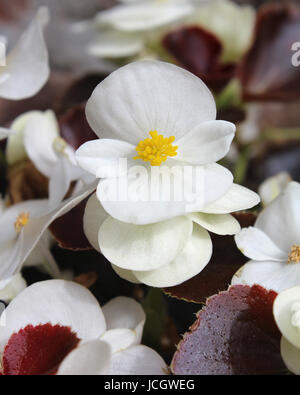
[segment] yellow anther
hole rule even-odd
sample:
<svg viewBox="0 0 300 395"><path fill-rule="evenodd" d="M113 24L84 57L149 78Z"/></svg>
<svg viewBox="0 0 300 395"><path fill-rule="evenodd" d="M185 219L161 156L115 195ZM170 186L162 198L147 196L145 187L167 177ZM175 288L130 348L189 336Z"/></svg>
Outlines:
<svg viewBox="0 0 300 395"><path fill-rule="evenodd" d="M300 261L300 245L293 245L289 254L288 259L288 263L294 262L295 263L299 263Z"/></svg>
<svg viewBox="0 0 300 395"><path fill-rule="evenodd" d="M150 162L151 166L160 166L162 162L166 161L168 157L173 157L177 155L178 146L174 146L171 144L175 141L175 137L173 136L165 138L163 135L158 135L158 131L149 131L151 138L147 138L139 143L136 148L138 156L134 157L135 160L140 159L144 160L146 162Z"/></svg>
<svg viewBox="0 0 300 395"><path fill-rule="evenodd" d="M53 142L53 148L56 152L60 153L64 153L65 149L66 149L67 145L66 141L62 138L60 137L56 137Z"/></svg>
<svg viewBox="0 0 300 395"><path fill-rule="evenodd" d="M26 213L22 212L17 218L17 219L15 223L15 231L18 233L20 233L23 228L24 227L28 224L29 220L29 213Z"/></svg>

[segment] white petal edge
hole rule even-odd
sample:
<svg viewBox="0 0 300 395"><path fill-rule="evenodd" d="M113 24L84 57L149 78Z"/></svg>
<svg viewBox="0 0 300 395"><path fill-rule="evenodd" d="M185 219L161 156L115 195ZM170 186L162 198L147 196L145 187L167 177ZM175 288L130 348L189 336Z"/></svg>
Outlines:
<svg viewBox="0 0 300 395"><path fill-rule="evenodd" d="M215 214L197 213L192 213L188 215L193 221L207 230L213 233L220 235L234 235L238 233L241 229L239 222L230 214L219 214L213 215Z"/></svg>
<svg viewBox="0 0 300 395"><path fill-rule="evenodd" d="M282 336L280 344L280 348L281 356L285 364L290 371L296 375L300 375L300 348L294 346L290 343L283 337Z"/></svg>

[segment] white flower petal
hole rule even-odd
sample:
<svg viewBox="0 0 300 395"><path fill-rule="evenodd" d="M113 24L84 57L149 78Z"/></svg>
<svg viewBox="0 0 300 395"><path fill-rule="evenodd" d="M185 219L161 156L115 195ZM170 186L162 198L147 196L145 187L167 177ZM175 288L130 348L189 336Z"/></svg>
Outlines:
<svg viewBox="0 0 300 395"><path fill-rule="evenodd" d="M20 292L24 290L27 286L26 282L20 273L17 273L17 274L10 278L5 280L1 280L0 283L0 300L5 302L8 303L16 297Z"/></svg>
<svg viewBox="0 0 300 395"><path fill-rule="evenodd" d="M250 227L244 228L235 237L235 241L238 247L244 255L251 259L259 261L272 261L287 262L288 257L286 252L280 250L274 242L262 231L258 228L254 227Z"/></svg>
<svg viewBox="0 0 300 395"><path fill-rule="evenodd" d="M48 79L49 75L48 53L43 33L44 28L48 23L49 13L47 8L43 7L38 10L36 16L26 31L23 33L14 49L8 55L6 61L6 65L1 72L10 76L0 83L0 97L13 100L25 99L34 95L41 89Z"/></svg>
<svg viewBox="0 0 300 395"><path fill-rule="evenodd" d="M217 214L225 214L229 213L248 209L253 207L259 204L260 200L259 196L254 192L242 186L235 184L233 184L229 190L225 195L215 202L205 207L202 211L206 213Z"/></svg>
<svg viewBox="0 0 300 395"><path fill-rule="evenodd" d="M121 352L117 353L112 356L110 368L108 374L113 375L164 375L168 373L168 369L165 363L158 353L151 349L145 346L139 345L128 348Z"/></svg>
<svg viewBox="0 0 300 395"><path fill-rule="evenodd" d="M185 217L179 217L163 222L142 226L123 223L110 217L105 220L100 229L99 236L99 243L101 251L106 258L113 264L125 269L134 270L149 270L157 268L172 262L184 247L192 232L192 221Z"/></svg>
<svg viewBox="0 0 300 395"><path fill-rule="evenodd" d="M281 172L274 176L267 179L260 185L259 190L259 194L261 197L263 205L266 206L270 204L285 188L291 180L292 180L290 175L289 174L285 172Z"/></svg>
<svg viewBox="0 0 300 395"><path fill-rule="evenodd" d="M111 349L112 353L114 353L122 351L135 344L136 342L136 335L134 331L129 329L112 329L107 331L102 335L101 340L109 344Z"/></svg>
<svg viewBox="0 0 300 395"><path fill-rule="evenodd" d="M262 211L257 220L255 226L265 232L279 248L287 252L289 252L293 244L300 245L300 184L295 182L291 182L280 196L279 196L267 207Z"/></svg>
<svg viewBox="0 0 300 395"><path fill-rule="evenodd" d="M184 215L191 212L201 211L209 204L217 200L227 192L232 185L233 177L229 170L217 164L213 164L202 166L195 166L191 165L187 167L180 166L173 168L165 167L157 168L158 172L167 176L157 177L153 175L152 171L142 168L144 171L139 178L137 173L131 172L132 168L127 175L122 178L113 178L101 180L97 189L97 195L104 209L113 217L123 222L141 225L163 221L173 217Z"/></svg>
<svg viewBox="0 0 300 395"><path fill-rule="evenodd" d="M137 344L141 342L143 328L145 321L146 317L144 312L140 304L139 304L133 299L125 297L117 297L109 302L103 306L102 310L106 320L107 329L128 329L134 332L135 336L134 343Z"/></svg>
<svg viewBox="0 0 300 395"><path fill-rule="evenodd" d="M24 129L24 146L29 157L39 171L47 177L50 178L53 171L53 165L57 162L58 158L53 148L53 144L56 138L59 137L59 131L57 121L55 117L47 114L48 113L38 113L40 114L33 115L28 119Z"/></svg>
<svg viewBox="0 0 300 395"><path fill-rule="evenodd" d="M180 138L193 129L197 125L203 122L215 119L216 115L216 108L212 94L200 79L194 75L174 65L156 61L142 61L132 63L117 70L98 85L87 104L86 111L88 121L93 130L100 137L124 140L136 146L142 140L149 136L149 132L155 130L167 136L174 136Z"/></svg>
<svg viewBox="0 0 300 395"><path fill-rule="evenodd" d="M141 282L139 281L131 270L128 270L120 268L118 266L111 264L112 268L121 278L134 284L140 284Z"/></svg>
<svg viewBox="0 0 300 395"><path fill-rule="evenodd" d="M182 3L178 4L174 3L163 3L152 1L154 2L144 2L137 4L128 4L115 7L98 14L96 19L99 24L108 24L116 29L127 32L142 32L158 28L167 25L180 19L188 15L193 11L193 7L187 3Z"/></svg>
<svg viewBox="0 0 300 395"><path fill-rule="evenodd" d="M224 157L228 152L234 136L236 128L235 125L229 122L217 120L218 121L211 121L202 123L196 127L189 133L176 141L176 145L178 145L178 155L174 157L174 160L180 160L199 165L210 164L218 161Z"/></svg>
<svg viewBox="0 0 300 395"><path fill-rule="evenodd" d="M100 252L100 249L98 240L98 236L100 228L102 224L108 217L108 215L102 206L97 198L96 194L93 194L89 199L86 205L85 211L83 219L83 224L84 232L88 240L93 247L95 249Z"/></svg>
<svg viewBox="0 0 300 395"><path fill-rule="evenodd" d="M30 201L13 206L9 209L12 213L10 221L7 222L9 226L7 234L10 232L13 234L15 220L20 212L29 213L29 222L22 230L20 234L11 242L14 243L3 251L2 244L0 244L0 255L5 254L6 259L1 259L0 272L0 277L3 279L10 277L18 271L36 246L45 232L53 221L69 211L92 193L95 187L95 184L91 184L86 186L74 196L63 202L54 210L49 212L48 200L37 201L39 200ZM5 212L0 218L0 224L2 223L2 219L7 213ZM1 234L2 239L5 237ZM0 243L4 243L1 239Z"/></svg>
<svg viewBox="0 0 300 395"><path fill-rule="evenodd" d="M13 134L13 130L11 129L4 128L0 127L0 141L7 138L12 134Z"/></svg>
<svg viewBox="0 0 300 395"><path fill-rule="evenodd" d="M192 213L188 216L195 222L207 230L213 233L220 235L234 235L240 231L241 229L239 222L230 214L220 214L214 215L216 214L196 213Z"/></svg>
<svg viewBox="0 0 300 395"><path fill-rule="evenodd" d="M300 284L300 269L297 265L271 261L249 261L237 271L232 280L232 285L240 284L252 286L252 285L257 284L262 286L267 289L277 291L275 292L280 292L286 289Z"/></svg>
<svg viewBox="0 0 300 395"><path fill-rule="evenodd" d="M28 287L13 300L5 310L5 315L6 325L0 329L0 349L2 350L11 335L17 332L28 325L36 325L49 323L53 325L58 325L70 327L72 331L76 334L78 338L84 341L96 339L104 333L106 329L105 319L100 307L95 297L84 287L75 283L62 280L47 280L49 281L38 282Z"/></svg>
<svg viewBox="0 0 300 395"><path fill-rule="evenodd" d="M273 306L273 312L274 318L279 329L282 334L289 343L298 348L300 348L300 336L299 327L292 325L292 317L294 313L292 309L293 304L300 302L300 287L298 286L287 289L279 294L275 299Z"/></svg>
<svg viewBox="0 0 300 395"><path fill-rule="evenodd" d="M67 355L60 365L58 370L57 375L74 375L78 376L83 375L102 375L106 374L109 368L111 359L111 350L109 345L105 342L98 340L92 340L81 344Z"/></svg>
<svg viewBox="0 0 300 395"><path fill-rule="evenodd" d="M116 58L127 57L133 56L137 54L142 50L144 46L144 42L143 38L138 35L134 34L127 34L123 32L113 31L104 31L99 34L97 34L97 38L89 44L88 49L88 53L93 56L98 57Z"/></svg>
<svg viewBox="0 0 300 395"><path fill-rule="evenodd" d="M297 375L300 375L300 348L294 346L290 343L283 337L282 336L280 346L281 356L285 364L289 370L293 373Z"/></svg>
<svg viewBox="0 0 300 395"><path fill-rule="evenodd" d="M135 276L142 282L150 286L157 287L164 287L175 286L184 282L201 272L208 263L212 254L212 243L209 234L205 229L195 224L192 236L187 242L182 252L169 264L152 271L134 272Z"/></svg>
<svg viewBox="0 0 300 395"><path fill-rule="evenodd" d="M79 165L85 170L93 174L99 178L116 176L118 175L122 175L122 172L119 173L120 159L130 159L129 165L134 163L133 158L137 154L134 146L123 141L107 139L100 139L85 143L76 151L76 159Z"/></svg>

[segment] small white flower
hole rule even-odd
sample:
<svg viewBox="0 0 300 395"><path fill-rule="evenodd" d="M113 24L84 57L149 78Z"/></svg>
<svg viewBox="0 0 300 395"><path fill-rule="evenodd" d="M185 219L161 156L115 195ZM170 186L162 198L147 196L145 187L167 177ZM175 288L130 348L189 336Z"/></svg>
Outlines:
<svg viewBox="0 0 300 395"><path fill-rule="evenodd" d="M89 182L93 181L89 177L87 178L81 168L79 168L75 160L75 151L67 142L60 137L59 126L55 114L50 110L45 112L33 111L23 114L16 119L12 124L11 128L15 133L9 137L6 150L6 155L9 166L29 157L39 171L49 179L49 204L50 208L54 208L62 201L69 189L72 182L82 178Z"/></svg>
<svg viewBox="0 0 300 395"><path fill-rule="evenodd" d="M273 305L273 312L276 323L282 335L281 342L281 356L288 369L295 374L300 375L300 286L290 288L280 293L276 298Z"/></svg>
<svg viewBox="0 0 300 395"><path fill-rule="evenodd" d="M87 204L84 217L84 230L87 237L93 247L104 255L112 264L113 269L123 278L134 283L141 282L154 287L162 287L175 286L193 277L203 270L211 258L212 252L212 243L208 231L221 235L233 235L240 231L240 226L237 220L229 214L219 214L193 213L185 216L181 216L153 224L143 225L135 225L121 222L109 216L101 206L95 194L90 197ZM228 205L236 204L236 209L240 209L239 200L240 191L233 188L229 194L218 202L219 207L224 208Z"/></svg>
<svg viewBox="0 0 300 395"><path fill-rule="evenodd" d="M291 287L300 285L300 184L295 182L290 182L284 191L263 210L258 217L254 227L244 228L235 238L236 244L243 254L251 260L238 271L233 278L232 284L246 284L250 286L254 284L259 284L266 288L279 292Z"/></svg>
<svg viewBox="0 0 300 395"><path fill-rule="evenodd" d="M22 35L13 50L6 56L6 66L0 66L0 97L12 100L21 100L35 95L43 86L49 78L49 69L48 52L44 38L43 31L49 20L49 13L47 8L43 7L38 10L36 16L26 31Z"/></svg>
<svg viewBox="0 0 300 395"><path fill-rule="evenodd" d="M234 62L239 61L248 49L251 44L251 41L254 33L255 19L255 9L249 5L240 5L228 0L214 0L201 3L189 18L187 18L186 24L198 25L211 32L217 36L223 45L222 57L222 61L227 62Z"/></svg>
<svg viewBox="0 0 300 395"><path fill-rule="evenodd" d="M224 121L216 121L216 107L212 94L199 78L185 70L167 63L155 61L143 61L130 64L116 71L98 85L87 104L86 113L89 124L100 139L83 144L76 152L77 163L84 169L97 177L105 179L100 180L97 191L98 198L106 211L113 217L121 221L141 225L158 222L197 211L216 214L225 214L241 209L250 208L259 202L258 195L234 184L232 174L225 168L215 163L228 153L236 129L232 123ZM185 186L200 186L192 203L185 194L179 199L170 199L166 201L163 195L163 185L158 185L160 194L155 200L147 198L152 169L164 166L171 168L177 166L182 171L186 166L193 171L185 174ZM148 176L139 180L139 188L142 198L136 202L136 196L127 196L121 201L114 198L115 186L126 184L129 190L134 188L136 181L129 173L121 174L118 169L119 161L125 157L129 166L140 165ZM107 167L119 177L107 173ZM201 173L201 182L197 175ZM159 178L158 183L164 183ZM228 196L234 196L231 201Z"/></svg>
<svg viewBox="0 0 300 395"><path fill-rule="evenodd" d="M88 50L91 55L100 57L117 58L127 57L136 55L144 49L150 35L157 34L157 30L167 26L182 19L193 12L194 8L191 1L187 0L164 0L162 1L152 0L137 1L125 2L108 10L100 12L96 17L94 22L80 24L79 27L92 25L98 29L95 33L96 37L93 43L90 44Z"/></svg>
<svg viewBox="0 0 300 395"><path fill-rule="evenodd" d="M145 315L140 305L132 299L125 297L119 297L109 302L101 309L95 297L85 288L75 283L62 280L50 280L36 283L26 289L13 300L3 313L1 319L3 323L0 333L0 351L2 355L3 362L2 366L4 374L38 374L79 375L120 374L143 375L166 374L167 366L159 355L150 348L140 345L145 319ZM19 348L13 347L17 337L25 342L27 347ZM65 342L59 342L63 335Z"/></svg>
<svg viewBox="0 0 300 395"><path fill-rule="evenodd" d="M89 185L84 188L74 196L60 204L54 209L50 210L48 200L32 200L11 206L3 211L0 215L0 226L2 230L0 234L0 278L5 279L9 278L19 271L24 263L30 256L34 249L41 240L44 233L52 222L59 217L63 215L78 204L94 190L95 185ZM40 249L43 244L39 244Z"/></svg>

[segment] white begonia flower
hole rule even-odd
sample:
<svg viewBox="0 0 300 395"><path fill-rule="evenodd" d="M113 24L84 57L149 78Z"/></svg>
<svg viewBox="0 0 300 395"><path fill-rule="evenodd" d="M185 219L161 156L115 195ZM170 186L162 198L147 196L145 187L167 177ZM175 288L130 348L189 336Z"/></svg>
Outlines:
<svg viewBox="0 0 300 395"><path fill-rule="evenodd" d="M265 206L269 205L274 199L278 197L281 192L285 189L288 184L292 179L290 175L286 172L281 172L276 175L268 178L260 185L259 190L259 194L261 198L262 204Z"/></svg>
<svg viewBox="0 0 300 395"><path fill-rule="evenodd" d="M88 51L91 55L100 57L115 58L129 57L136 55L142 51L146 45L147 41L153 34L157 35L157 30L163 28L181 20L192 13L194 9L192 1L186 0L166 0L162 1L152 0L143 0L141 1L131 1L101 12L96 17L93 22L80 24L78 30L83 26L93 26L99 29L96 33L96 37L92 43L88 46Z"/></svg>
<svg viewBox="0 0 300 395"><path fill-rule="evenodd" d="M229 214L217 214L195 213L185 216L181 216L153 224L143 225L135 225L121 222L109 216L104 210L94 193L89 199L86 206L83 223L86 236L93 247L104 255L111 263L113 268L119 276L133 283L143 283L155 287L162 287L175 286L193 277L203 270L211 258L212 252L212 243L208 231L221 235L233 235L240 231L240 226L237 220ZM235 201L237 210L241 208L238 198L239 189L236 198L233 194L231 204ZM220 207L226 208L227 199L223 199L223 203L220 202Z"/></svg>
<svg viewBox="0 0 300 395"><path fill-rule="evenodd" d="M279 292L291 287L300 285L300 184L296 182L290 182L284 191L261 212L256 221L254 227L244 228L240 233L235 236L235 240L238 247L244 255L252 260L243 266L235 275L232 280L232 284L245 284L251 286L254 284L258 284L266 288Z"/></svg>
<svg viewBox="0 0 300 395"><path fill-rule="evenodd" d="M40 172L49 179L49 204L50 208L54 208L62 201L69 189L72 182L82 178L90 182L92 181L90 177L87 178L85 174L77 164L75 158L75 150L64 140L60 137L59 126L55 115L53 111L49 110L45 112L37 111L32 111L21 115L12 123L11 128L15 133L9 137L6 150L6 155L9 166L25 159L29 158Z"/></svg>
<svg viewBox="0 0 300 395"><path fill-rule="evenodd" d="M293 373L300 376L300 286L287 289L279 294L276 298L273 305L273 314L277 325L282 335L280 347L281 355L284 362L288 369Z"/></svg>
<svg viewBox="0 0 300 395"><path fill-rule="evenodd" d="M255 20L255 9L249 5L240 5L228 0L215 0L201 3L185 23L186 24L198 25L203 28L216 35L223 45L222 60L225 62L234 62L239 61L248 49L249 49L254 32Z"/></svg>
<svg viewBox="0 0 300 395"><path fill-rule="evenodd" d="M96 88L87 104L86 113L89 124L100 139L83 144L76 152L77 163L84 169L97 177L101 178L97 190L97 196L106 211L113 217L121 221L141 225L154 223L196 211L225 214L235 211L237 205L242 209L250 208L259 202L258 196L252 192L233 184L233 176L227 169L215 163L227 154L235 132L235 125L225 121L216 121L216 107L212 94L198 77L174 65L156 61L142 61L129 64L111 74ZM152 185L154 170L177 172L185 178L181 196L166 198L164 177L158 177L156 183ZM137 168L144 171L143 177L134 177L130 171ZM120 160L126 160L128 171L120 168ZM153 186L159 193L153 198L149 195ZM174 184L169 189L180 186L178 180L174 174ZM185 192L197 189L194 195ZM115 196L116 188L120 194L120 198ZM138 182L137 194L132 193L135 189Z"/></svg>
<svg viewBox="0 0 300 395"><path fill-rule="evenodd" d="M0 333L0 350L3 362L2 367L4 374L39 374L56 373L60 375L111 374L116 375L129 374L134 375L139 374L152 375L166 374L167 366L159 355L150 348L140 345L143 328L145 320L145 315L140 305L132 299L125 297L119 297L106 304L102 310L95 298L89 290L75 283L62 280L51 280L36 283L27 288L13 300L1 316L2 327ZM18 340L26 343L27 347L18 348L13 346Z"/></svg>
<svg viewBox="0 0 300 395"><path fill-rule="evenodd" d="M0 276L1 280L7 279L19 271L24 263L29 257L42 238L43 234L54 220L63 215L77 205L90 194L94 191L95 185L88 185L75 195L57 206L54 210L50 210L48 200L32 200L23 202L12 206L3 211L0 216L0 224L2 231L0 235ZM39 246L42 247L41 243Z"/></svg>
<svg viewBox="0 0 300 395"><path fill-rule="evenodd" d="M6 66L0 66L0 97L12 100L21 100L35 95L44 85L48 79L50 74L48 57L48 53L43 32L49 20L49 13L47 7L41 7L38 11L35 17L26 31L21 36L18 42L11 52L6 56Z"/></svg>

